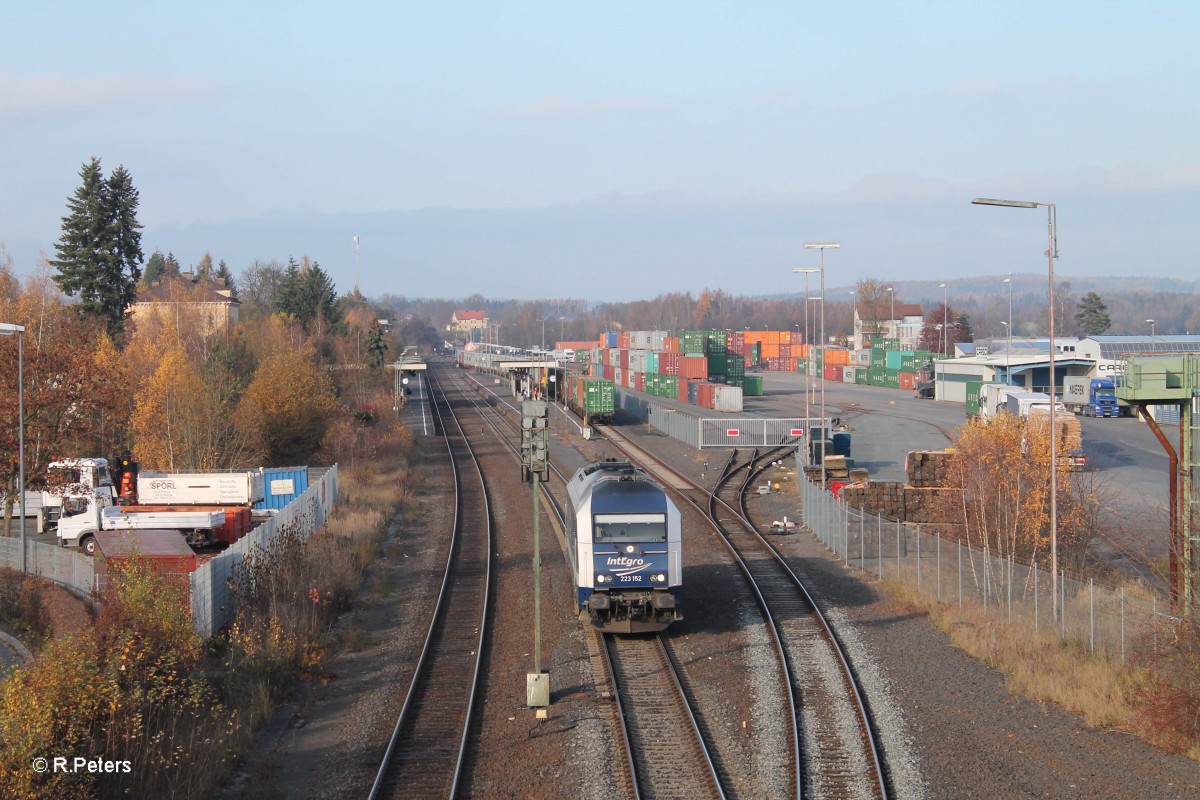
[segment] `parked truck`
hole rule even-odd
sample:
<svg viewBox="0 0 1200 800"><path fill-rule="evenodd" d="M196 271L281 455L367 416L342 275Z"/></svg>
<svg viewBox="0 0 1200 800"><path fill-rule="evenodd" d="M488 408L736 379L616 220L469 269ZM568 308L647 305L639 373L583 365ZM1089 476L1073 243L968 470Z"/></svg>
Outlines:
<svg viewBox="0 0 1200 800"><path fill-rule="evenodd" d="M990 419L996 416L999 412L1007 409L1007 398L1010 393L1026 391L1021 387L1005 384L994 383L981 386L979 398L979 414L984 419Z"/></svg>
<svg viewBox="0 0 1200 800"><path fill-rule="evenodd" d="M205 546L215 542L215 531L227 522L224 511L193 510L185 511L163 511L142 506L114 506L111 492L97 490L75 494L67 494L62 497L62 513L57 526L57 535L61 546L77 546L90 555L95 553L95 533L104 530L154 529L178 530L192 546Z"/></svg>
<svg viewBox="0 0 1200 800"><path fill-rule="evenodd" d="M77 495L98 491L112 497L113 485L108 459L86 457L62 459L48 463L44 480L47 488L25 492L24 514L27 521L32 520L33 530L39 534L48 532L56 526L61 515L64 496ZM19 501L14 501L12 513L14 520L19 520L21 512Z"/></svg>
<svg viewBox="0 0 1200 800"><path fill-rule="evenodd" d="M1079 415L1097 417L1120 417L1120 408L1115 393L1114 381L1110 378L1093 378L1068 376L1064 378L1062 400L1068 409Z"/></svg>
<svg viewBox="0 0 1200 800"><path fill-rule="evenodd" d="M1015 416L1022 418L1028 417L1031 411L1040 411L1049 412L1051 400L1049 395L1038 392L1016 391L1007 393L1005 400L1005 407L1007 411ZM1055 412L1066 414L1067 410L1063 402L1055 401Z"/></svg>

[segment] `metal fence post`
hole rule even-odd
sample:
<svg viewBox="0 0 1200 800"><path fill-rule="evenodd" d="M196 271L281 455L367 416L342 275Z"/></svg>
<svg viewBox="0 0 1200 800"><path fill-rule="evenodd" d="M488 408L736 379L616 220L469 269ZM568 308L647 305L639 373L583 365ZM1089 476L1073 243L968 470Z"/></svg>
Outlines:
<svg viewBox="0 0 1200 800"><path fill-rule="evenodd" d="M937 577L937 599L940 603L942 598L941 587L941 569L942 565L940 557L940 546L942 538L940 533L936 535L936 555L937 569L936 573Z"/></svg>
<svg viewBox="0 0 1200 800"><path fill-rule="evenodd" d="M877 558L880 580L883 580L883 568L882 545L882 535L881 531L882 525L882 517L877 515Z"/></svg>
<svg viewBox="0 0 1200 800"><path fill-rule="evenodd" d="M1093 579L1089 577L1089 601L1090 619L1089 623L1090 633L1089 637L1090 643L1090 652L1095 653L1095 610L1094 583Z"/></svg>
<svg viewBox="0 0 1200 800"><path fill-rule="evenodd" d="M958 593L959 607L961 611L963 606L962 593L962 543L960 539L958 542Z"/></svg>

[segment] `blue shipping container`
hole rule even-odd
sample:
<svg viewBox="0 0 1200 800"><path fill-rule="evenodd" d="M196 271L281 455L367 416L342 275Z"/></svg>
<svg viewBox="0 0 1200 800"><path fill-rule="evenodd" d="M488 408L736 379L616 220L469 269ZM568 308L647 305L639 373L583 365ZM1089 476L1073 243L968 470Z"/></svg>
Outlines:
<svg viewBox="0 0 1200 800"><path fill-rule="evenodd" d="M286 467L282 468L263 468L263 479L264 499L255 505L255 509L269 509L280 510L306 490L309 484L307 467Z"/></svg>

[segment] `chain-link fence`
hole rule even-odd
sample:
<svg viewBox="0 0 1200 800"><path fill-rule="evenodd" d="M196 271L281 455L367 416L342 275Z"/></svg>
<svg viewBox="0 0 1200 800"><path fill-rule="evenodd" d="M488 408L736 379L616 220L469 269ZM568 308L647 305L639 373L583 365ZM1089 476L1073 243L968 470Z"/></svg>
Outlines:
<svg viewBox="0 0 1200 800"><path fill-rule="evenodd" d="M855 509L807 480L799 481L803 523L849 565L882 579L895 580L938 602L964 607L969 605L1037 633L1051 633L1117 663L1128 663L1135 646L1153 642L1157 627L1170 619L1170 606L1151 594L1102 585L1091 579L1081 580L1060 573L1057 583L1058 601L1056 614L1054 593L1055 582L1049 571L1034 564L1024 564L924 530L918 525L889 520Z"/></svg>

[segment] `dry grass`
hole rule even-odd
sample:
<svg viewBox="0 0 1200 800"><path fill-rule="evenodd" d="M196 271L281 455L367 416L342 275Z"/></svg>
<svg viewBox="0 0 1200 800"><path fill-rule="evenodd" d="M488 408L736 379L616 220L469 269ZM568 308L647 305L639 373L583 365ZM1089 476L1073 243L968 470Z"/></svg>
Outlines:
<svg viewBox="0 0 1200 800"><path fill-rule="evenodd" d="M884 588L892 599L928 613L934 624L947 633L955 645L1002 673L1008 689L1015 694L1058 705L1078 713L1092 726L1135 730L1138 726L1137 711L1133 699L1146 680L1141 673L1124 670L1102 658L1065 644L1053 636L1032 634L1028 628L1010 625L969 606L962 608L940 604L912 591L903 584L888 582Z"/></svg>

